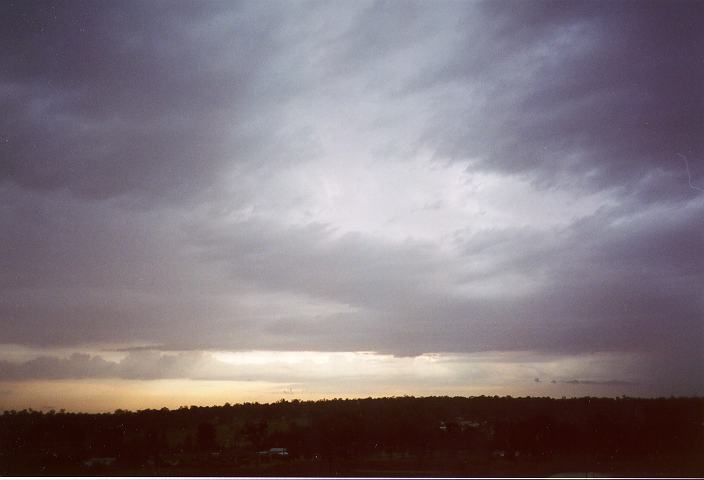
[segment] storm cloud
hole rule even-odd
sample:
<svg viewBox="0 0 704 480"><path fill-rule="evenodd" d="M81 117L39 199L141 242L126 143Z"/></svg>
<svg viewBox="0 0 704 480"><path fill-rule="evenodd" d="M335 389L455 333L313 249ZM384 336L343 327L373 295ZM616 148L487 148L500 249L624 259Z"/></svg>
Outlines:
<svg viewBox="0 0 704 480"><path fill-rule="evenodd" d="M0 380L83 378L240 378L212 361L195 373L179 364L205 358L213 351L377 352L404 358L431 353L463 356L502 351L520 365L525 352L548 358L624 355L635 359L630 380L613 380L612 386L646 385L652 393L704 393L704 192L704 34L701 2L300 2L29 2L0 5L0 225L0 291L0 345L45 353L18 362L0 355ZM54 351L92 352L105 348L131 351L119 362L84 352L61 358ZM577 378L585 372L526 372L526 378ZM608 385L610 362L604 371L578 385ZM142 372L127 369L138 356L150 366Z"/></svg>

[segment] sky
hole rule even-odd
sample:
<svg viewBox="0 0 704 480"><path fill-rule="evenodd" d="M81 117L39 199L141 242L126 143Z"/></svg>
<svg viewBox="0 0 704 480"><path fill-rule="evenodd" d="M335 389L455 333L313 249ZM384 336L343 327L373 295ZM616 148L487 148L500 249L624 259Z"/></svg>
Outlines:
<svg viewBox="0 0 704 480"><path fill-rule="evenodd" d="M0 407L100 411L279 400L400 395L666 396L704 394L704 5L694 1L337 1L183 2L5 1L0 6L0 221L0 342Z"/></svg>

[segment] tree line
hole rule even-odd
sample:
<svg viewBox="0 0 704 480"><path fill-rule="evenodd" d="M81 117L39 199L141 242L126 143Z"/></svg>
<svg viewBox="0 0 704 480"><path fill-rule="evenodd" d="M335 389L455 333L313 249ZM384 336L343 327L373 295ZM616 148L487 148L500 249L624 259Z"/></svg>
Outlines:
<svg viewBox="0 0 704 480"><path fill-rule="evenodd" d="M704 398L588 398L560 399L528 397L521 398L480 396L476 397L402 397L308 401L284 400L270 404L249 403L206 407L194 406L94 414L25 410L4 412L0 417L0 475L31 474L92 473L97 467L112 472L154 473L176 471L190 465L195 471L206 473L218 466L249 468L248 473L285 459L264 458L262 453L273 447L287 448L286 469L315 464L325 466L333 471L346 471L363 464L374 464L376 469L402 462L424 472L441 466L484 465L489 473L494 464L578 459L579 467L600 468L620 462L635 463L660 459L664 467L674 460L694 471L703 471L701 453L704 449Z"/></svg>

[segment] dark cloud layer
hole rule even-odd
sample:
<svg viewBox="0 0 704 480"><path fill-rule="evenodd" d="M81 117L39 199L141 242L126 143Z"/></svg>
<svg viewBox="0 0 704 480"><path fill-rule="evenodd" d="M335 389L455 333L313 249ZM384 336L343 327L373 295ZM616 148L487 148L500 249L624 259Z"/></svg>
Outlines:
<svg viewBox="0 0 704 480"><path fill-rule="evenodd" d="M240 349L375 351L411 356L426 352L529 351L560 355L615 352L641 355L643 376L673 385L676 391L702 391L704 374L703 232L704 196L695 186L703 186L704 122L704 5L700 2L378 2L374 3L142 2L31 2L0 5L0 208L0 244L0 343L44 348L106 344L127 349L149 344L175 350ZM63 378L60 371L81 370L88 377L121 376L125 365L83 356L60 360L41 357L20 366L0 363L4 377ZM478 197L454 195L448 182L430 185L431 200L403 190L404 182L427 185L411 166L425 155L443 172L459 164ZM396 238L362 224L394 201L421 218ZM446 233L435 223L478 200L476 219L459 218ZM565 213L549 214L535 198L565 203ZM533 198L512 192L517 182L529 182ZM354 194L349 204L338 203L344 186Z"/></svg>
<svg viewBox="0 0 704 480"><path fill-rule="evenodd" d="M274 12L251 12L234 4L223 12L223 4L128 3L123 6L81 2L18 2L3 5L2 57L6 67L2 76L3 140L3 158L0 176L22 186L37 189L66 189L79 196L99 199L127 193L143 201L176 201L211 185L228 162L246 162L252 144L267 141L268 132L249 129L261 110L287 94L285 89L267 82L267 66L278 48L270 30L278 23ZM223 14L229 22L209 33L209 25ZM276 121L273 114L266 121Z"/></svg>
<svg viewBox="0 0 704 480"><path fill-rule="evenodd" d="M486 42L473 43L476 33L469 29L461 44L462 54L454 56L439 77L430 72L425 82L429 87L439 82L488 83L479 108L474 111L453 104L457 117L447 116L430 125L428 138L443 154L462 159L483 154L482 167L529 174L539 183L570 181L575 184L589 183L592 188L620 187L646 201L687 198L697 194L682 188L682 164L677 153L696 159L698 178L704 146L704 93L700 87L704 79L702 56L704 37L698 24L704 15L704 7L698 2L524 2L496 2L483 3L481 10L488 16ZM662 177L663 185L642 189L640 183L655 171L669 172L674 178Z"/></svg>

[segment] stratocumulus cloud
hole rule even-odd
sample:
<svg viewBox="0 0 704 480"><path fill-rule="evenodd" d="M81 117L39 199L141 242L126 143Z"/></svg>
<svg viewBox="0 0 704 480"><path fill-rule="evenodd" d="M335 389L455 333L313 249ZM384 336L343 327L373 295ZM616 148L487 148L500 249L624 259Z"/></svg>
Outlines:
<svg viewBox="0 0 704 480"><path fill-rule="evenodd" d="M215 351L376 352L403 358L435 353L466 355L501 352L520 366L523 353L564 359L620 355L633 359L628 380L651 389L643 393L701 393L704 367L703 243L704 193L690 185L703 185L704 119L702 5L696 2L488 2L266 2L196 2L164 3L24 2L0 6L0 52L5 66L0 75L0 213L0 253L0 374L4 380L81 378L229 378L210 354ZM593 387L612 380L606 362L602 370L551 373ZM120 361L94 354L104 348L130 352ZM524 377L548 388L550 372L535 372ZM150 368L127 370L141 349ZM197 374L179 365L206 360ZM18 361L11 353L19 348L32 352Z"/></svg>

